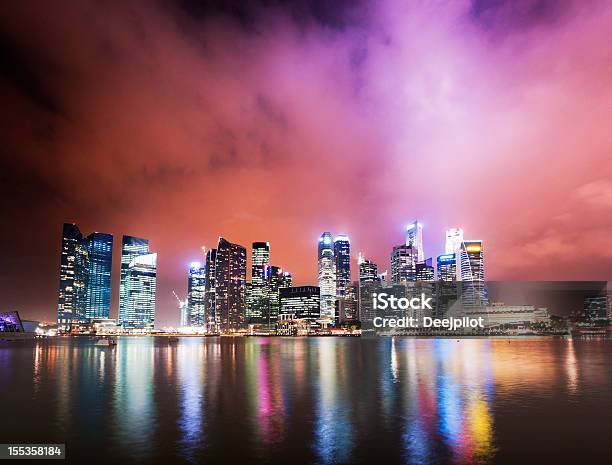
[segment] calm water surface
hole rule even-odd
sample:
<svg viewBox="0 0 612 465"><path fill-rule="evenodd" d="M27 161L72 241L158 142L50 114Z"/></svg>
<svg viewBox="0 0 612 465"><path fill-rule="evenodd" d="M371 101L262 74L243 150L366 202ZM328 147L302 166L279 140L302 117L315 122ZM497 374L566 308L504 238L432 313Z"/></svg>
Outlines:
<svg viewBox="0 0 612 465"><path fill-rule="evenodd" d="M0 344L0 442L66 442L68 463L148 463L391 464L548 463L553 464L610 463L612 452L612 341L530 340L470 340L387 338L181 338L178 344L169 345L164 338L120 338L116 348L97 348L92 340L64 338L26 344Z"/></svg>

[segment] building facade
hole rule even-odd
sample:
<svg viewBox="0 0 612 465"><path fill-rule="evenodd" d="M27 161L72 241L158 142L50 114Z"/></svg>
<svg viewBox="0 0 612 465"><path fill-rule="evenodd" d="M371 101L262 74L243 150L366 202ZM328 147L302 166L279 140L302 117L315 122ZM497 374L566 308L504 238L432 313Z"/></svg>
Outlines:
<svg viewBox="0 0 612 465"><path fill-rule="evenodd" d="M418 252L416 248L412 245L398 245L393 248L391 255L391 283L396 284L407 282L416 281L416 267Z"/></svg>
<svg viewBox="0 0 612 465"><path fill-rule="evenodd" d="M335 311L337 290L336 288L337 284L336 275L333 240L330 232L324 232L319 239L318 248L318 280L320 291L320 315L322 319L335 320Z"/></svg>
<svg viewBox="0 0 612 465"><path fill-rule="evenodd" d="M231 332L244 329L246 325L246 248L240 245L231 243L220 236L216 251L215 280L215 311L216 321L221 332Z"/></svg>
<svg viewBox="0 0 612 465"><path fill-rule="evenodd" d="M313 286L301 286L297 287L287 287L279 289L280 311L281 315L289 316L297 320L307 320L312 328L317 326L317 321L320 317L320 291L319 287Z"/></svg>
<svg viewBox="0 0 612 465"><path fill-rule="evenodd" d="M415 220L415 221L409 224L406 229L406 246L410 246L414 249L415 253L415 262L421 262L425 260L424 248L423 241L423 227L420 222Z"/></svg>
<svg viewBox="0 0 612 465"><path fill-rule="evenodd" d="M206 326L206 270L205 265L200 262L192 262L190 265L188 275L187 297L188 319L188 326L202 327Z"/></svg>
<svg viewBox="0 0 612 465"><path fill-rule="evenodd" d="M343 298L346 292L346 288L350 285L351 281L350 264L350 238L346 235L337 235L334 239L334 256L336 275L336 296L339 298Z"/></svg>
<svg viewBox="0 0 612 465"><path fill-rule="evenodd" d="M86 237L86 241L87 253L88 257L87 262L87 306L85 313L86 320L97 319L108 319L110 315L111 283L112 269L113 237L111 234L99 233L95 232Z"/></svg>
<svg viewBox="0 0 612 465"><path fill-rule="evenodd" d="M156 307L157 271L157 253L151 253L134 257L128 265L125 276L124 312L118 323L125 328L132 329L150 330L154 328Z"/></svg>
<svg viewBox="0 0 612 465"><path fill-rule="evenodd" d="M120 293L118 315L119 322L125 317L127 308L126 289L126 282L127 272L130 264L135 257L148 254L149 252L149 244L148 240L142 238L124 235L122 238L121 261L120 278Z"/></svg>
<svg viewBox="0 0 612 465"><path fill-rule="evenodd" d="M482 307L488 305L488 300L485 282L484 253L483 242L480 240L464 240L461 245L459 262L460 262L459 272L461 284L461 297L463 306L468 307Z"/></svg>

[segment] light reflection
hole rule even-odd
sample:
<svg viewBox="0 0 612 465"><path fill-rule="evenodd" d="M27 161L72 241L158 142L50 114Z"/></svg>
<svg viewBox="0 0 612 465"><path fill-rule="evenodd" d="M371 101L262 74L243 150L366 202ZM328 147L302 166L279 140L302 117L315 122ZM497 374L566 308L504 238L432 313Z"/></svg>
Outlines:
<svg viewBox="0 0 612 465"><path fill-rule="evenodd" d="M205 366L202 362L205 347L199 339L187 338L182 338L177 348L177 362L180 400L180 410L179 427L182 433L180 453L191 462L195 462L195 452L201 447L205 440L203 426L204 413L203 400L203 391L205 383ZM174 356L173 350L168 354L169 365Z"/></svg>
<svg viewBox="0 0 612 465"><path fill-rule="evenodd" d="M113 409L117 431L115 433L117 441L126 448L130 449L132 455L142 458L148 456L152 452L151 442L156 420L156 412L153 398L154 350L154 342L152 338L120 338L116 348L117 358L115 366L115 377Z"/></svg>
<svg viewBox="0 0 612 465"><path fill-rule="evenodd" d="M577 364L573 338L567 341L566 347L567 349L566 351L565 364L567 376L567 383L568 391L573 394L578 390L578 362Z"/></svg>
<svg viewBox="0 0 612 465"><path fill-rule="evenodd" d="M315 429L315 440L314 449L321 463L346 463L350 462L353 445L352 440L352 425L348 417L348 408L345 404L346 400L346 392L338 393L341 387L337 379L338 366L337 361L338 353L344 350L344 344L332 339L321 339L315 342L318 353L318 378Z"/></svg>

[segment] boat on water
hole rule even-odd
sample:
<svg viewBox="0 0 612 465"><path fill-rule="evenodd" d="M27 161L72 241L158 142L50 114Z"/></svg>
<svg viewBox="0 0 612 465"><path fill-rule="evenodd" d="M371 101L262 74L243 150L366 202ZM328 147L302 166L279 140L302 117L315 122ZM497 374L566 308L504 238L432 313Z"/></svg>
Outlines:
<svg viewBox="0 0 612 465"><path fill-rule="evenodd" d="M96 341L96 346L109 347L113 347L117 345L117 342L115 338L111 338L103 337Z"/></svg>

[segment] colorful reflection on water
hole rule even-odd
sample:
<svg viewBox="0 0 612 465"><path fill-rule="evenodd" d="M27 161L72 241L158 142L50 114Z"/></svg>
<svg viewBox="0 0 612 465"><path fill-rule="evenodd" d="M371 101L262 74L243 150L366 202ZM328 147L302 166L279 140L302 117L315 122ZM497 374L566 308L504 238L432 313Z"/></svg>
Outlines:
<svg viewBox="0 0 612 465"><path fill-rule="evenodd" d="M586 342L558 340L508 340L288 338L182 338L178 344L169 344L165 338L120 338L117 348L100 348L88 339L55 339L29 345L0 345L0 391L4 414L16 420L0 429L5 442L67 442L70 461L129 460L146 463L225 463L239 461L251 463L392 463L415 464L443 463L464 464L497 463L516 456L526 463L536 459L528 443L520 442L527 433L553 438L558 419L571 415L572 424L563 426L563 434L571 434L580 449L581 436L596 438L606 410L612 403L608 388L612 372L611 342ZM595 446L589 441L589 452L598 456L605 443ZM546 442L542 454L553 454L565 446L560 443L546 451ZM560 456L556 463L571 463L572 456Z"/></svg>

